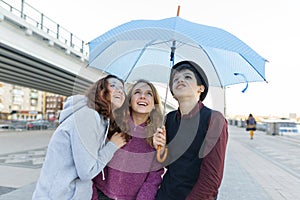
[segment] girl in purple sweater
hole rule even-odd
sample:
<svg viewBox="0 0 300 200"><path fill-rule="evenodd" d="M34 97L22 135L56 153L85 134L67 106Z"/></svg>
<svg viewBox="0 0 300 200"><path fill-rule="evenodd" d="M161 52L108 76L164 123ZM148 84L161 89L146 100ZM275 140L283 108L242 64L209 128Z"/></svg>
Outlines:
<svg viewBox="0 0 300 200"><path fill-rule="evenodd" d="M128 138L127 144L117 151L109 164L105 168L103 172L93 179L93 200L117 199L120 200L154 200L158 189L162 180L163 168L156 160L156 152L153 146L152 140L154 132L160 127L162 118L161 102L157 91L153 84L145 80L138 80L132 87L128 95L130 107L130 131L126 137Z"/></svg>

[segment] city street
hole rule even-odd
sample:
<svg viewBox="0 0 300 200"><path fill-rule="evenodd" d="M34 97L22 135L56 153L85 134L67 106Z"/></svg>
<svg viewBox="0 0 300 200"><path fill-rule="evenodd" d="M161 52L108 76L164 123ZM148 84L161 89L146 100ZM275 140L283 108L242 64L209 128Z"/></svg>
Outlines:
<svg viewBox="0 0 300 200"><path fill-rule="evenodd" d="M224 176L218 200L268 200L297 199L300 195L299 189L300 183L300 136L270 136L260 131L256 131L253 140L250 140L248 133L242 128L234 126L229 126L229 139ZM54 130L48 130L46 131L6 132L0 132L0 200L5 200L20 199L25 200L30 199L42 164L48 142Z"/></svg>

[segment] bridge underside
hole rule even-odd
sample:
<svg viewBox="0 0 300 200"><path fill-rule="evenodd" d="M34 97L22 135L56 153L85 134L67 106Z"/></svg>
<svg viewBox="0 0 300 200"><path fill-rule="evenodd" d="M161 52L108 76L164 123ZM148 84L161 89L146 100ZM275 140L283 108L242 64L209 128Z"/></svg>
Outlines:
<svg viewBox="0 0 300 200"><path fill-rule="evenodd" d="M32 56L13 48L6 45L0 42L0 81L8 83L22 86L66 96L69 96L74 94L83 93L92 83L91 81L65 70L57 67L37 58Z"/></svg>

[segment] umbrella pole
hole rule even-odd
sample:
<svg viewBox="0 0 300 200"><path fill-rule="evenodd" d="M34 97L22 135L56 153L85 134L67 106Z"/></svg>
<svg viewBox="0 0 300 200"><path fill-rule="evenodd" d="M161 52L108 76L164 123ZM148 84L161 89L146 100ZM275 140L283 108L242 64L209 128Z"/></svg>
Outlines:
<svg viewBox="0 0 300 200"><path fill-rule="evenodd" d="M166 147L162 156L161 158L161 147L162 149L161 145L158 145L157 150L157 161L161 163L162 163L166 160L168 152L168 148ZM166 115L166 110L168 94L169 84L167 83L166 91L165 96L163 112L161 126L162 127L164 126ZM173 66L173 62L170 62L172 66L171 67Z"/></svg>
<svg viewBox="0 0 300 200"><path fill-rule="evenodd" d="M161 155L161 147L162 146L158 145L157 150L157 158L158 162L162 163L163 162L166 160L168 152L168 148L166 147L162 158ZM163 127L165 122L166 112L167 101L168 95L169 85L168 80L167 84L165 96L164 107L163 112L163 116L162 120L161 127ZM173 41L172 44L170 56L170 66L171 70L174 65L174 58L176 47L176 41ZM177 14L179 14L180 7L179 5Z"/></svg>
<svg viewBox="0 0 300 200"><path fill-rule="evenodd" d="M172 44L170 56L170 68L171 70L174 65L174 58L176 47L176 41L174 40L173 39ZM167 83L165 98L164 105L163 113L163 117L161 127L163 127L165 120L166 108L166 104L168 95L169 83L168 85L169 80ZM180 12L180 5L178 5L177 12L177 16L179 16Z"/></svg>
<svg viewBox="0 0 300 200"><path fill-rule="evenodd" d="M161 158L161 147L162 149L161 145L158 145L157 150L157 161L161 163L162 163L166 160L168 152L168 148L166 147L162 156ZM166 115L166 108L167 104L168 92L169 87L168 84L169 86L168 82L167 85L166 89L165 98L163 112L161 126L162 127L164 126Z"/></svg>
<svg viewBox="0 0 300 200"><path fill-rule="evenodd" d="M161 147L162 146L158 145L157 150L157 158L158 162L162 163L163 162L166 160L168 152L168 148L166 147L162 158L161 155ZM169 87L168 80L167 84L165 97L163 113L162 124L161 122L161 127L163 127L165 122L167 101ZM171 51L170 56L170 69L171 67L171 70L174 65L174 58L176 47L176 42L175 39L172 43ZM177 12L177 16L179 16L180 12L180 5L178 5Z"/></svg>
<svg viewBox="0 0 300 200"><path fill-rule="evenodd" d="M167 104L168 92L169 87L167 83L167 85L165 95L164 105L163 112L163 116L161 124L161 127L163 127L165 122L166 108Z"/></svg>

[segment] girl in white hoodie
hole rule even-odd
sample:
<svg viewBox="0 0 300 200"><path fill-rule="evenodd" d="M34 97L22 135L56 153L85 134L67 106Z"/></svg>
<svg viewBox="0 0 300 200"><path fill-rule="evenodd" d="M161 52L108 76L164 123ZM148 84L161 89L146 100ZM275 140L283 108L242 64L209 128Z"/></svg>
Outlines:
<svg viewBox="0 0 300 200"><path fill-rule="evenodd" d="M124 103L126 98L124 90L124 82L116 76L109 75L95 82L85 95L76 95L68 98L60 115L59 120L60 124L54 133L49 143L45 160L32 199L75 200L91 199L92 195L92 179L103 170L106 165L112 158L115 152L125 144L126 140L123 133L128 130L128 123L123 119L129 119L128 112L128 104Z"/></svg>

